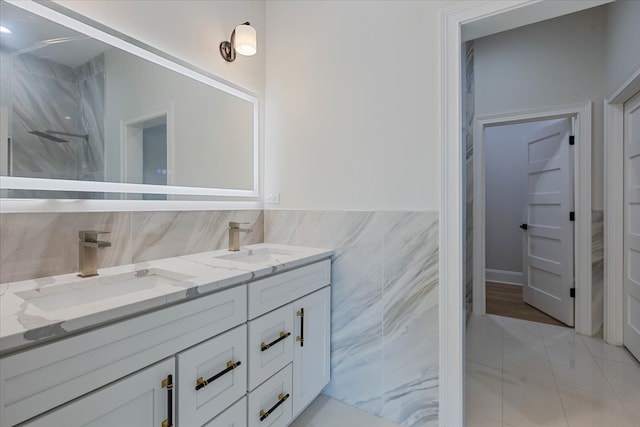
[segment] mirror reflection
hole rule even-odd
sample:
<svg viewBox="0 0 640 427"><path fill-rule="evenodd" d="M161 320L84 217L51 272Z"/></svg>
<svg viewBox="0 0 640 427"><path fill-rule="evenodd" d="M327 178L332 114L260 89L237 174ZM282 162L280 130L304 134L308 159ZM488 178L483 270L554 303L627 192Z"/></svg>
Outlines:
<svg viewBox="0 0 640 427"><path fill-rule="evenodd" d="M8 30L0 33L0 173L4 176L248 190L254 190L254 126L255 100L248 95L243 98L214 87L92 38L7 3L0 2L2 25ZM43 191L10 190L8 197L48 197ZM83 192L78 198L105 198L104 193ZM145 194L138 198L164 199L167 195Z"/></svg>

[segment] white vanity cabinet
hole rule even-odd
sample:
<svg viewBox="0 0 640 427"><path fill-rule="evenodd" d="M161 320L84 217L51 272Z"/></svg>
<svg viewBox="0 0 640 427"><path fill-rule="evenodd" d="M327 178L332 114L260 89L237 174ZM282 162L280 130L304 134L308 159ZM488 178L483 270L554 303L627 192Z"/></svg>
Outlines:
<svg viewBox="0 0 640 427"><path fill-rule="evenodd" d="M174 360L171 358L154 365L76 400L30 422L22 425L26 427L50 427L54 426L77 427L85 426L98 427L125 426L169 426L173 425L174 399L174 391L169 380L175 378Z"/></svg>
<svg viewBox="0 0 640 427"><path fill-rule="evenodd" d="M285 427L318 395L329 379L330 289L330 259L326 259L143 314L0 358L0 427L27 426L71 426L244 427Z"/></svg>

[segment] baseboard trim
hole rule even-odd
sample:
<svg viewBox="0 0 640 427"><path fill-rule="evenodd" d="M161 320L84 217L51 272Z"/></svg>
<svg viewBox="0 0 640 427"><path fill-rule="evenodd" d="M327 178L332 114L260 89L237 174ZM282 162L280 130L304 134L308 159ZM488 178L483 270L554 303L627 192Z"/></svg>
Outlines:
<svg viewBox="0 0 640 427"><path fill-rule="evenodd" d="M502 270L486 269L485 272L486 281L522 286L523 284L523 272L506 271Z"/></svg>

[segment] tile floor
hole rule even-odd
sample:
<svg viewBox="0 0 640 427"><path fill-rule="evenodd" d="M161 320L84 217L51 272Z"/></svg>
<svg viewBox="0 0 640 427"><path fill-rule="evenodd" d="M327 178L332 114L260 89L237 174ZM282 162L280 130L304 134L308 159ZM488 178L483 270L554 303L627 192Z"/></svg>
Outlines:
<svg viewBox="0 0 640 427"><path fill-rule="evenodd" d="M324 395L319 395L300 415L289 427L401 427L396 424L336 400Z"/></svg>
<svg viewBox="0 0 640 427"><path fill-rule="evenodd" d="M640 426L640 364L623 348L607 345L600 339L577 335L573 329L492 315L471 317L467 329L466 409L467 427L526 427L530 426L611 427Z"/></svg>

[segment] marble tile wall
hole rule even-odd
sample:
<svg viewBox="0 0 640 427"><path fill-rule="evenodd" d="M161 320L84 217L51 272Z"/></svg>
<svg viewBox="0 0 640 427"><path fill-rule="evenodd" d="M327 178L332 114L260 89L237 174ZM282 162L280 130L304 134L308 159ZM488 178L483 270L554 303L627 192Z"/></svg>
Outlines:
<svg viewBox="0 0 640 427"><path fill-rule="evenodd" d="M602 327L604 315L604 216L602 210L592 210L592 284L593 306L594 312L592 330L597 331Z"/></svg>
<svg viewBox="0 0 640 427"><path fill-rule="evenodd" d="M465 213L466 223L465 246L465 298L467 313L471 313L473 297L473 289L472 285L473 281L473 123L475 112L474 83L474 45L472 40L465 45L466 52L464 68L465 72L465 94L464 113L465 119L463 135L465 136L466 160L466 198Z"/></svg>
<svg viewBox="0 0 640 427"><path fill-rule="evenodd" d="M3 55L10 64L2 69L9 74L10 85L6 85L10 90L11 126L10 130L13 142L13 175L66 179L85 179L104 180L104 60L102 54L76 69L25 53L20 55ZM28 132L49 130L88 135L86 140L80 137L62 136L68 142L55 142L33 135ZM73 194L77 199L87 195ZM23 195L15 194L17 198Z"/></svg>
<svg viewBox="0 0 640 427"><path fill-rule="evenodd" d="M323 393L404 426L437 426L438 406L438 212L376 212L267 210L265 214L265 242L333 248L335 252L332 267L332 313L331 358L332 380Z"/></svg>
<svg viewBox="0 0 640 427"><path fill-rule="evenodd" d="M227 227L230 220L249 222L254 232L240 235L242 244L260 243L264 241L263 211L259 210L241 211L133 212L83 213L36 213L0 214L0 283L10 282L68 273L78 271L78 230L93 229L110 231L111 247L99 251L99 266L106 267L224 248L228 245Z"/></svg>

